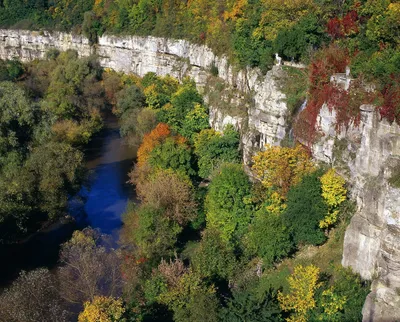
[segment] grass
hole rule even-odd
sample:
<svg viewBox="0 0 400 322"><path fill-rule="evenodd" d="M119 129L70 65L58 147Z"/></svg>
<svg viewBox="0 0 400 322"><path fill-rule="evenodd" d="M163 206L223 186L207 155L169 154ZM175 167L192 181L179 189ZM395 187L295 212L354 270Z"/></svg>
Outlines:
<svg viewBox="0 0 400 322"><path fill-rule="evenodd" d="M282 288L283 291L286 291L288 286L286 279L293 271L296 266L300 265L307 266L312 264L320 268L321 273L330 277L336 279L339 267L341 267L341 263L343 251L343 245L345 232L355 208L355 204L350 201L346 201L342 207L342 216L336 227L330 230L327 241L322 246L311 246L309 245L301 247L293 256L285 259L276 266L275 268L265 271L260 282L261 289L267 289L268 287L272 287L276 289Z"/></svg>
<svg viewBox="0 0 400 322"><path fill-rule="evenodd" d="M294 116L305 100L307 96L308 85L308 71L305 69L300 69L288 66L283 66L284 76L278 80L278 84L279 88L286 96L286 103L290 113L290 119Z"/></svg>

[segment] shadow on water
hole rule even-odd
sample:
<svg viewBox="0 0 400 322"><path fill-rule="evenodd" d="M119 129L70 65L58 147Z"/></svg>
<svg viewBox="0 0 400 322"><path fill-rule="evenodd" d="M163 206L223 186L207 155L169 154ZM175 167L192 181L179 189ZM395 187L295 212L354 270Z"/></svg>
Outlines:
<svg viewBox="0 0 400 322"><path fill-rule="evenodd" d="M46 229L34 234L21 243L12 245L0 245L0 253L2 265L0 265L0 286L5 286L18 276L19 270L30 270L40 267L56 268L60 245L69 239L75 229L80 229L88 225L100 229L101 233L111 234L113 246L117 244L119 232L122 223L121 216L129 199L135 200L134 189L128 183L128 173L133 163L133 154L120 137L117 119L112 115L107 115L105 122L105 127L91 142L85 152L87 167L90 173L87 187L82 188L76 197L72 198L69 208L69 212L76 220L71 222L63 219L51 225Z"/></svg>

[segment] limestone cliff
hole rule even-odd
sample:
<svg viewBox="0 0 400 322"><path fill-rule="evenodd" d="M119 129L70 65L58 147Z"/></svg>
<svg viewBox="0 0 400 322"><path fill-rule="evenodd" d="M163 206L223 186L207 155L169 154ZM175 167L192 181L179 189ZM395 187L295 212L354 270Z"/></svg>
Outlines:
<svg viewBox="0 0 400 322"><path fill-rule="evenodd" d="M124 37L108 36L100 37L98 44L92 47L84 37L62 33L37 32L9 30L0 30L0 58L10 59L16 56L24 61L45 57L46 52L52 48L60 50L75 49L82 56L98 54L102 66L120 71L135 73L142 76L148 72L154 72L160 75L169 74L181 79L185 76L191 76L203 92L210 105L210 123L216 129L221 130L227 124L234 124L241 132L245 162L248 162L253 150L262 147L265 143L278 144L284 138L287 128L286 120L287 108L284 100L285 96L280 92L275 78L280 74L280 67L275 67L265 75L256 69L237 70L228 64L226 57L217 57L208 47L195 45L182 40L169 40L160 38L128 36ZM400 165L400 130L398 126L381 121L373 106L361 106L362 119L358 127L353 126L338 133L334 130L335 114L325 106L321 109L318 121L319 129L323 134L320 140L312 147L315 158L335 166L346 176L352 187L352 194L358 205L358 209L346 232L342 265L351 267L366 279L374 279L373 287L363 310L365 321L391 321L400 320L400 297L397 292L400 286L400 190L390 186L387 180Z"/></svg>
<svg viewBox="0 0 400 322"><path fill-rule="evenodd" d="M357 202L357 212L353 217L345 235L342 265L350 267L361 275L364 279L373 280L372 290L365 303L363 310L363 321L380 321L384 322L400 320L400 252L400 189L394 188L388 183L388 179L399 170L400 162L400 127L395 123L389 124L385 121L381 121L379 115L374 106L361 105L361 121L358 127L353 126L337 134L334 129L335 112L330 112L325 105L322 109L319 116L319 127L324 134L321 140L313 146L314 155L317 159L330 163L346 176L352 187L351 191L354 198Z"/></svg>
<svg viewBox="0 0 400 322"><path fill-rule="evenodd" d="M48 50L53 49L63 50L72 49L77 50L80 56L98 55L102 66L116 70L143 76L148 72L154 72L160 75L165 75L169 74L179 79L188 76L194 79L199 89L203 90L210 107L210 118L211 126L221 131L226 124L232 124L240 130L245 161L249 161L253 148L258 148L266 143L277 144L284 138L286 131L286 124L285 119L287 110L283 94L278 90L275 77L279 72L280 68L274 68L265 75L256 69L250 69L237 71L234 67L230 66L226 57L218 57L206 46L193 45L183 40L173 40L151 37L126 36L122 37L103 35L95 46L90 46L88 41L85 37L64 33L43 31L39 32L16 30L0 30L0 58L7 59L18 57L23 61L29 61L40 58L44 58ZM210 70L212 66L218 72L218 76L212 76Z"/></svg>

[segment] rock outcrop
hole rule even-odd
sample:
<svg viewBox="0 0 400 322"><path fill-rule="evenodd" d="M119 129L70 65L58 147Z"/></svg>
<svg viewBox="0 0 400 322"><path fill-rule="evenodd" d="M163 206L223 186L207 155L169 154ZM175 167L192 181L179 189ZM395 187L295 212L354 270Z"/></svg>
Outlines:
<svg viewBox="0 0 400 322"><path fill-rule="evenodd" d="M393 176L400 176L400 128L396 123L390 124L385 121L381 121L379 114L373 105L361 105L361 120L358 127L353 126L336 134L334 130L335 111L330 112L326 106L322 108L319 117L319 127L324 134L322 139L314 145L313 151L316 158L334 165L340 172L346 176L352 187L351 192L358 208L345 234L342 264L351 268L360 274L363 279L373 280L371 291L365 303L363 310L363 321L379 321L383 322L400 321L400 189L391 186L387 181Z"/></svg>
<svg viewBox="0 0 400 322"><path fill-rule="evenodd" d="M277 144L284 138L286 131L286 105L284 101L285 96L279 91L275 78L280 73L280 67L275 67L264 76L258 69L249 69L236 71L234 67L230 66L226 57L218 57L206 46L195 45L183 40L174 40L152 37L126 36L122 37L105 35L99 38L98 44L91 46L85 37L60 32L9 30L0 30L0 58L7 59L17 57L24 61L44 58L50 49L56 49L62 51L69 49L76 50L80 56L98 55L102 66L127 73L134 73L142 77L149 72L154 72L161 76L169 74L179 79L188 76L194 79L199 89L203 90L210 107L210 118L211 126L221 131L226 124L233 124L241 131L242 143L245 162L249 161L253 148L258 148L266 143ZM218 72L218 77L211 75L210 71L211 67ZM218 97L213 105L212 98L216 93Z"/></svg>

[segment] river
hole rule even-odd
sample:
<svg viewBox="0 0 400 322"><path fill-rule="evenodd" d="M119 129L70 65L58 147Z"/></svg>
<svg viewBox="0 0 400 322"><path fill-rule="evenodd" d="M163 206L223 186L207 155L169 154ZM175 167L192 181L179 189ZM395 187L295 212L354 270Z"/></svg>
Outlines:
<svg viewBox="0 0 400 322"><path fill-rule="evenodd" d="M127 183L129 170L132 166L133 153L120 137L118 122L114 115L106 115L104 128L89 144L86 150L86 165L89 171L89 178L87 188L82 188L78 195L82 198L74 198L70 203L69 213L78 220L71 222L61 220L34 234L20 244L8 245L1 250L2 258L0 268L0 286L7 285L18 276L19 270L30 270L40 267L56 268L60 245L69 239L74 230L88 226L99 229L103 233L111 235L113 244L117 244L119 233L122 223L121 217L129 199L134 200L134 188ZM78 203L78 199L83 200Z"/></svg>

